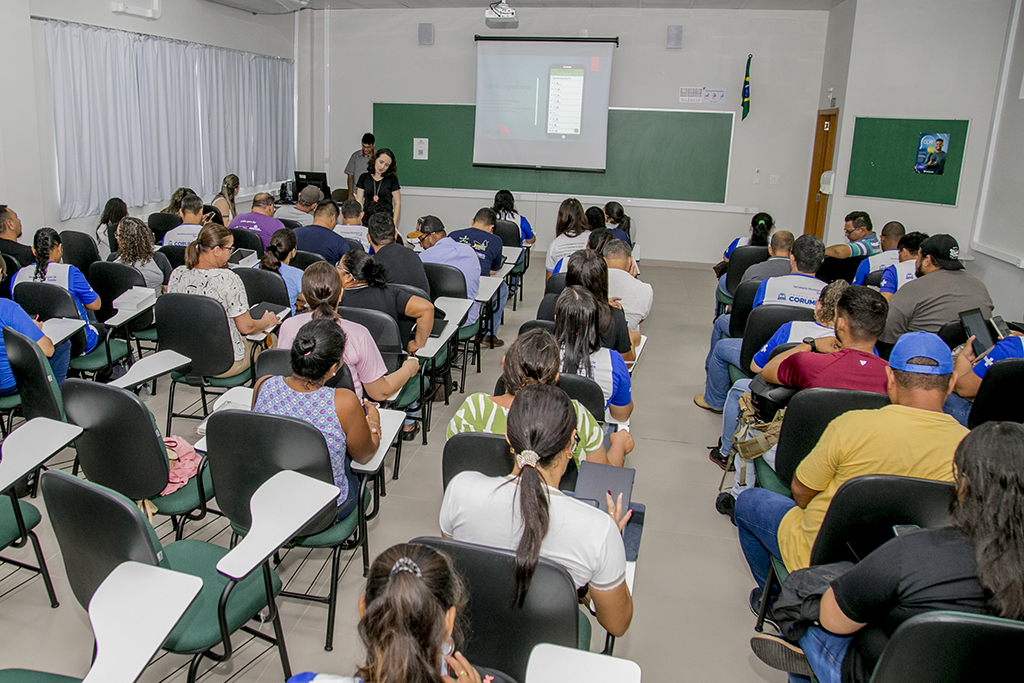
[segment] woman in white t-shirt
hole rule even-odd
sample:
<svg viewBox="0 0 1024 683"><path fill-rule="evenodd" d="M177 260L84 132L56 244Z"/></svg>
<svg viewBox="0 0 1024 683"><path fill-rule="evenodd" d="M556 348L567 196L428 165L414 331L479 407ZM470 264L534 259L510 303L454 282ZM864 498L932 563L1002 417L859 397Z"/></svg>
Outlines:
<svg viewBox="0 0 1024 683"><path fill-rule="evenodd" d="M516 550L516 604L523 605L540 556L564 566L578 588L586 588L602 627L617 638L626 632L633 614L632 600L625 579L626 561L621 532L632 513L622 510L621 494L616 501L608 494L608 514L558 491L558 484L567 467L577 435L575 409L564 391L550 385L532 385L520 390L509 411L505 436L515 454L515 469L508 477L489 477L473 471L462 472L451 480L444 496L440 518L441 533L456 540Z"/></svg>
<svg viewBox="0 0 1024 683"><path fill-rule="evenodd" d="M555 228L556 236L551 242L548 247L546 259L546 279L550 278L560 261L567 258L578 250L586 248L590 232L590 228L582 204L576 198L568 198L561 203L559 210Z"/></svg>

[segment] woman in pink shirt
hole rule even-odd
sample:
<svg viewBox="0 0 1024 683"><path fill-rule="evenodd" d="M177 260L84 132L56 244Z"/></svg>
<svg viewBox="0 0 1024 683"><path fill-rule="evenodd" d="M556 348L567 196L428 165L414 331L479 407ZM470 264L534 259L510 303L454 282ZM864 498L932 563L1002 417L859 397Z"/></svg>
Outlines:
<svg viewBox="0 0 1024 683"><path fill-rule="evenodd" d="M299 329L310 320L325 318L334 319L347 337L342 360L351 373L355 390L360 399L366 397L375 401L383 401L403 387L408 380L415 376L419 368L416 358L408 358L399 369L389 374L379 351L369 331L362 325L341 318L336 311L343 291L340 276L335 266L325 261L319 261L306 268L302 277L302 294L311 312L290 317L280 326L278 348L290 348Z"/></svg>

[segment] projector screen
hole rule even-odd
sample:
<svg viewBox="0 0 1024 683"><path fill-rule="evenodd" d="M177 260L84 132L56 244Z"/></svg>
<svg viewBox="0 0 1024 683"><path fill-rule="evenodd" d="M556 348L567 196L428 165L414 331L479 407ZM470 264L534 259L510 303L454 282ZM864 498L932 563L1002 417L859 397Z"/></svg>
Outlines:
<svg viewBox="0 0 1024 683"><path fill-rule="evenodd" d="M606 167L608 109L614 42L579 39L491 39L477 36L477 76L473 164L480 165L596 171L603 172Z"/></svg>

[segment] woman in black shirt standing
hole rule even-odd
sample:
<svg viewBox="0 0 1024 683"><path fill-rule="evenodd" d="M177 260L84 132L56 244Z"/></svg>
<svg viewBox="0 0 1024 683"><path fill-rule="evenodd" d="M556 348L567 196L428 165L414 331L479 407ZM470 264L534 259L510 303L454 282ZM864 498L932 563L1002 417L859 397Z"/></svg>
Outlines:
<svg viewBox="0 0 1024 683"><path fill-rule="evenodd" d="M394 225L398 225L401 204L400 185L397 176L397 166L393 152L389 149L383 148L376 151L367 165L367 173L361 174L356 183L356 198L364 209L364 226L371 215L380 211L385 211L392 214Z"/></svg>

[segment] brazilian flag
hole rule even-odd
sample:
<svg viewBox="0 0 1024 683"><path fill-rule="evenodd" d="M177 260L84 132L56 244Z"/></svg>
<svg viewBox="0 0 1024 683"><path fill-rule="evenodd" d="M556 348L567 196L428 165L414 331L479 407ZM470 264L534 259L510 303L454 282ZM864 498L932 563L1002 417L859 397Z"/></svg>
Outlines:
<svg viewBox="0 0 1024 683"><path fill-rule="evenodd" d="M742 115L741 120L746 118L750 109L750 66L752 55L748 55L745 77L743 86L742 107Z"/></svg>

